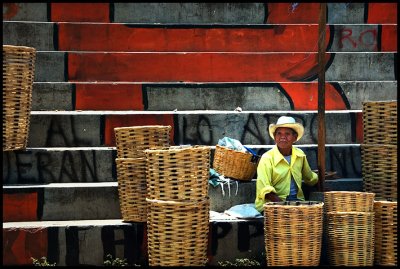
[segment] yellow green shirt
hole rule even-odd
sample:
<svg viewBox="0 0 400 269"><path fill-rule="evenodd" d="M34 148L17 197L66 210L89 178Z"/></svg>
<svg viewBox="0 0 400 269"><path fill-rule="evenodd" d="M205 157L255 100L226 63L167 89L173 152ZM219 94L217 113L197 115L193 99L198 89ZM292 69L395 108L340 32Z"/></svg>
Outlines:
<svg viewBox="0 0 400 269"><path fill-rule="evenodd" d="M301 190L302 180L306 184L311 186L316 184L318 180L318 175L311 170L305 154L300 148L292 147L291 163L289 164L281 153L276 145L273 148L263 154L258 165L257 170L256 192L255 207L259 212L263 211L263 204L270 201L265 199L265 195L271 192L275 193L284 201L289 194L290 190L291 176L293 178L298 188L297 198L301 200L305 200L302 188Z"/></svg>

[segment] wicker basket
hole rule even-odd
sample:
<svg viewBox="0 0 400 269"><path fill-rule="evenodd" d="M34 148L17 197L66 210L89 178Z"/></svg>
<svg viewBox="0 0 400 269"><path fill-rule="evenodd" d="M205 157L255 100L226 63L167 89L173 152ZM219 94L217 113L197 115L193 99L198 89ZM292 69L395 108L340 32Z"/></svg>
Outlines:
<svg viewBox="0 0 400 269"><path fill-rule="evenodd" d="M205 266L208 261L207 253L209 228L209 198L204 198L201 200L188 202L184 201L166 201L147 199L148 205L147 233L149 266Z"/></svg>
<svg viewBox="0 0 400 269"><path fill-rule="evenodd" d="M28 139L30 123L30 117L32 98L32 88L34 79L36 55L36 48L21 46L3 45L3 91L2 95L3 99L3 151L17 150L26 148Z"/></svg>
<svg viewBox="0 0 400 269"><path fill-rule="evenodd" d="M141 126L119 127L114 128L115 135L116 139L116 143L117 153L118 158L136 158L145 157L143 150L153 148L157 148L168 147L170 144L170 136L171 126L153 125L147 126Z"/></svg>
<svg viewBox="0 0 400 269"><path fill-rule="evenodd" d="M376 265L393 266L397 266L397 202L387 201L375 201L374 205L375 219L375 250L374 261Z"/></svg>
<svg viewBox="0 0 400 269"><path fill-rule="evenodd" d="M321 247L323 227L323 202L311 201L301 202L287 201L285 202L268 202L264 204L264 233L266 256L267 266L318 266L320 261Z"/></svg>
<svg viewBox="0 0 400 269"><path fill-rule="evenodd" d="M374 212L374 200L375 194L366 192L346 191L329 191L324 193L324 200L325 212L330 212L334 211L339 212Z"/></svg>
<svg viewBox="0 0 400 269"><path fill-rule="evenodd" d="M327 239L328 259L331 266L372 266L374 259L374 212L327 212Z"/></svg>
<svg viewBox="0 0 400 269"><path fill-rule="evenodd" d="M247 181L252 180L256 172L258 163L260 158L251 154L230 149L224 146L216 145L213 162L213 167L216 172L227 177L238 180Z"/></svg>
<svg viewBox="0 0 400 269"><path fill-rule="evenodd" d="M367 102L363 102L363 142L367 144L393 144L397 145L397 101L369 101Z"/></svg>
<svg viewBox="0 0 400 269"><path fill-rule="evenodd" d="M363 190L369 192L375 193L377 199L393 199L397 200L397 153L397 145L392 145L362 144L361 147L362 169L363 183Z"/></svg>
<svg viewBox="0 0 400 269"><path fill-rule="evenodd" d="M118 181L118 190L120 206L123 221L130 222L146 222L147 218L147 207L146 196L147 192L146 185L146 158L117 158L116 162Z"/></svg>
<svg viewBox="0 0 400 269"><path fill-rule="evenodd" d="M195 200L202 199L208 195L208 184L210 164L210 147L206 146L191 146L187 147L174 146L164 149L153 149L145 150L147 161L146 175L147 179L147 198L151 199L166 200Z"/></svg>

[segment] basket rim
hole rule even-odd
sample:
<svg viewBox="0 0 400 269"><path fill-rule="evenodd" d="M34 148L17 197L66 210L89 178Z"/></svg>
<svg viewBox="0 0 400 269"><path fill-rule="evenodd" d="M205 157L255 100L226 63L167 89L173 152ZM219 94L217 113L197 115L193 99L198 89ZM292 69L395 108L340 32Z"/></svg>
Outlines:
<svg viewBox="0 0 400 269"><path fill-rule="evenodd" d="M126 130L133 129L156 128L173 128L169 125L144 125L140 126L127 126L119 127L115 127L114 130Z"/></svg>
<svg viewBox="0 0 400 269"><path fill-rule="evenodd" d="M3 50L4 48L7 49L22 49L26 50L35 51L37 50L33 47L26 46L12 45L4 45L3 43Z"/></svg>
<svg viewBox="0 0 400 269"><path fill-rule="evenodd" d="M160 153L169 152L173 151L178 152L189 150L196 150L201 149L199 150L211 149L211 147L210 146L200 145L193 145L189 146L173 146L161 148L151 148L143 150L144 153Z"/></svg>

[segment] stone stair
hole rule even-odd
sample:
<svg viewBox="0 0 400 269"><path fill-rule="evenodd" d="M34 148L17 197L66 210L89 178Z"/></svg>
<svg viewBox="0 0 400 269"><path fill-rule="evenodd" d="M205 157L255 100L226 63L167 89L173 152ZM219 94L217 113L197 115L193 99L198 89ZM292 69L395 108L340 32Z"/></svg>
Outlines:
<svg viewBox="0 0 400 269"><path fill-rule="evenodd" d="M160 124L172 126L171 145L187 144L212 146L212 155L219 138L227 136L237 139L260 155L273 146L266 127L282 115L292 115L305 126L306 132L298 146L306 152L312 169L317 169L317 101L318 96L317 65L319 4L286 3L3 3L3 44L31 46L37 48L37 57L28 147L24 150L3 152L3 265L32 265L31 257L45 257L59 265L102 265L107 254L127 259L128 263L145 265L147 257L146 224L123 222L119 206L115 160L116 155L114 127ZM337 171L339 179L326 181L326 189L362 191L360 145L363 141L362 101L397 100L397 5L393 3L328 3L327 21L326 114L326 171ZM255 184L254 180L246 182L232 181L225 186L209 187L210 207L209 266L239 258L250 258L265 262L263 219L243 220L230 217L222 212L234 205L254 202Z"/></svg>

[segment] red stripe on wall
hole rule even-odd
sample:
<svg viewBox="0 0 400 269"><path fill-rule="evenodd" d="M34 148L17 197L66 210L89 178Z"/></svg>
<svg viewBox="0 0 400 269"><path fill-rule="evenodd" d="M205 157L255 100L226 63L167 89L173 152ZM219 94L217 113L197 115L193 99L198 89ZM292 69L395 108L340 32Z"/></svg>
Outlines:
<svg viewBox="0 0 400 269"><path fill-rule="evenodd" d="M317 52L318 48L318 25L276 25L271 28L254 29L244 28L214 28L210 29L198 28L184 29L146 28L128 27L122 24L81 24L59 23L59 49L67 51L120 51L185 52L217 52L221 51L226 52L307 52L312 51ZM327 26L326 43L328 44L330 30Z"/></svg>
<svg viewBox="0 0 400 269"><path fill-rule="evenodd" d="M393 51L397 52L398 48L397 47L397 25L382 25L381 42L381 51L388 52Z"/></svg>
<svg viewBox="0 0 400 269"><path fill-rule="evenodd" d="M105 140L105 146L115 147L115 137L114 128L119 127L138 126L155 125L172 126L170 137L171 138L170 142L173 146L174 132L173 115L159 114L152 114L146 115L143 114L139 115L110 115L106 116L105 121L105 132L104 136Z"/></svg>
<svg viewBox="0 0 400 269"><path fill-rule="evenodd" d="M35 228L20 230L3 229L3 265L33 265L32 257L39 260L42 257L48 257L48 236L47 229L37 229Z"/></svg>
<svg viewBox="0 0 400 269"><path fill-rule="evenodd" d="M142 110L144 109L142 93L142 85L134 84L76 84L76 109L79 110Z"/></svg>
<svg viewBox="0 0 400 269"><path fill-rule="evenodd" d="M393 24L397 24L397 3L368 3L368 19L367 23L374 24L383 24L388 23Z"/></svg>
<svg viewBox="0 0 400 269"><path fill-rule="evenodd" d="M294 110L318 110L318 83L286 83L281 85L293 101L294 106ZM327 83L325 85L325 110L342 110L347 108L341 96L331 84Z"/></svg>
<svg viewBox="0 0 400 269"><path fill-rule="evenodd" d="M361 112L357 113L356 114L356 143L362 144L363 142L363 134L364 129L363 124L363 113Z"/></svg>
<svg viewBox="0 0 400 269"><path fill-rule="evenodd" d="M70 81L114 81L143 82L257 82L267 82L272 81L279 82L300 81L316 75L318 71L318 53L68 53L68 72ZM326 62L329 62L330 53L326 53Z"/></svg>
<svg viewBox="0 0 400 269"><path fill-rule="evenodd" d="M318 24L319 21L320 3L267 3L268 11L266 23L272 24L289 23L299 24L302 23L313 23Z"/></svg>
<svg viewBox="0 0 400 269"><path fill-rule="evenodd" d="M51 3L51 21L56 22L110 22L109 15L110 11L109 10L110 3Z"/></svg>
<svg viewBox="0 0 400 269"><path fill-rule="evenodd" d="M22 221L34 221L38 220L37 216L38 198L37 193L23 193L7 194L3 193L3 222Z"/></svg>

